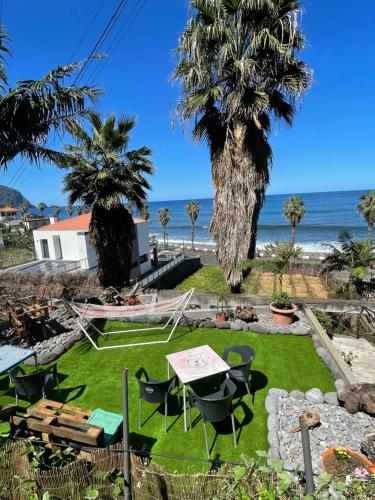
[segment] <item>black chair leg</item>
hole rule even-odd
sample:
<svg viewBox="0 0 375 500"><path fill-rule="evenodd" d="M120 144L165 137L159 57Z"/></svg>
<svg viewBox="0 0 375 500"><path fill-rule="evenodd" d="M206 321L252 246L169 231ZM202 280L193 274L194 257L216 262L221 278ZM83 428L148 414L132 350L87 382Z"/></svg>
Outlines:
<svg viewBox="0 0 375 500"><path fill-rule="evenodd" d="M168 404L166 400L165 405L165 433L167 433L167 420L168 408Z"/></svg>
<svg viewBox="0 0 375 500"><path fill-rule="evenodd" d="M141 424L142 416L142 400L143 399L139 398L139 429L141 428L142 422Z"/></svg>
<svg viewBox="0 0 375 500"><path fill-rule="evenodd" d="M235 425L233 413L231 413L232 430L233 432L234 446L237 447L237 442L236 438Z"/></svg>
<svg viewBox="0 0 375 500"><path fill-rule="evenodd" d="M206 427L206 423L207 422L203 421L203 425L205 440L206 447L207 453L208 458L210 458L210 456L208 444L207 431Z"/></svg>

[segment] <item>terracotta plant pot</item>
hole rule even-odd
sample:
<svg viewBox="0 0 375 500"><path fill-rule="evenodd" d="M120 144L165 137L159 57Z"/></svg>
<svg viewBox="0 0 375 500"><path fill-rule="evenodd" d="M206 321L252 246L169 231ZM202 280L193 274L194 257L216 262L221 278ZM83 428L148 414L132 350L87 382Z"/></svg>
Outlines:
<svg viewBox="0 0 375 500"><path fill-rule="evenodd" d="M297 310L297 306L293 304L291 309L280 309L276 308L273 304L270 304L270 308L273 314L272 313L272 318L274 322L278 324L289 325L293 323L294 319L294 314L295 314Z"/></svg>
<svg viewBox="0 0 375 500"><path fill-rule="evenodd" d="M353 459L356 464L350 465L354 472L355 467L360 467L367 470L371 475L373 466L372 462L365 456L363 454L351 449L347 447L339 447L346 451ZM334 450L338 447L334 448L332 447L325 451L322 456L321 460L322 462L323 470L328 473L338 476L341 474L331 468L329 464L330 459L334 454ZM343 472L342 475L346 475L347 472Z"/></svg>
<svg viewBox="0 0 375 500"><path fill-rule="evenodd" d="M228 316L224 313L216 313L215 319L218 321L226 321L228 320Z"/></svg>

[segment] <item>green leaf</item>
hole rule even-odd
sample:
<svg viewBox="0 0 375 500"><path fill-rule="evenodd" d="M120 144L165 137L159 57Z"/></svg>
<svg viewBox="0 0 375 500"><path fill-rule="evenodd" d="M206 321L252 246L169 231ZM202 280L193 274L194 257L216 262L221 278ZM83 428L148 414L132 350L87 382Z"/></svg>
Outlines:
<svg viewBox="0 0 375 500"><path fill-rule="evenodd" d="M242 466L239 466L235 468L234 472L235 480L239 482L246 473L246 467Z"/></svg>
<svg viewBox="0 0 375 500"><path fill-rule="evenodd" d="M259 457L264 458L268 458L268 452L262 451L256 451L256 453Z"/></svg>
<svg viewBox="0 0 375 500"><path fill-rule="evenodd" d="M95 499L99 497L99 491L90 488L85 491L85 499Z"/></svg>

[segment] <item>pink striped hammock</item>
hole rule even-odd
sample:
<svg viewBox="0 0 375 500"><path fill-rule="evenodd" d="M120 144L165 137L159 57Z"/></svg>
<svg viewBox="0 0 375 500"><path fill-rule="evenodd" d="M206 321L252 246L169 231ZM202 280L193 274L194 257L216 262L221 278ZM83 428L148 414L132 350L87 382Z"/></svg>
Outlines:
<svg viewBox="0 0 375 500"><path fill-rule="evenodd" d="M144 345L163 343L168 343L182 317L184 316L184 312L193 294L194 289L190 289L189 291L177 297L157 302L151 299L151 303L131 306L109 306L92 304L74 303L70 303L70 306L77 316L76 318L77 324L97 350ZM103 336L124 333L138 332L154 330L164 330L171 324L174 319L173 327L166 340L162 340L147 342L140 342L117 346L106 346L100 347L93 341L88 332L88 327L92 328L98 333ZM152 322L152 315L169 312L172 314L164 325L146 328L112 331L103 333L90 321L94 319L122 319L126 318L130 319L137 316L146 315L148 319ZM86 325L82 325L85 320ZM150 295L145 297L154 297Z"/></svg>

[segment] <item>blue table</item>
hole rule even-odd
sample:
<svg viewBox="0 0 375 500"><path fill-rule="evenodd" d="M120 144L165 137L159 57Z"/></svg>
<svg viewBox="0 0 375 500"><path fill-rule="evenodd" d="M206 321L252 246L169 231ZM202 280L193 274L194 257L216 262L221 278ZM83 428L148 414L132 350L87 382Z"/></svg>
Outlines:
<svg viewBox="0 0 375 500"><path fill-rule="evenodd" d="M10 345L0 346L0 374L4 373L8 371L12 368L21 363L25 360L31 357L35 357L35 364L37 368L37 354L35 350L31 349L25 349Z"/></svg>

